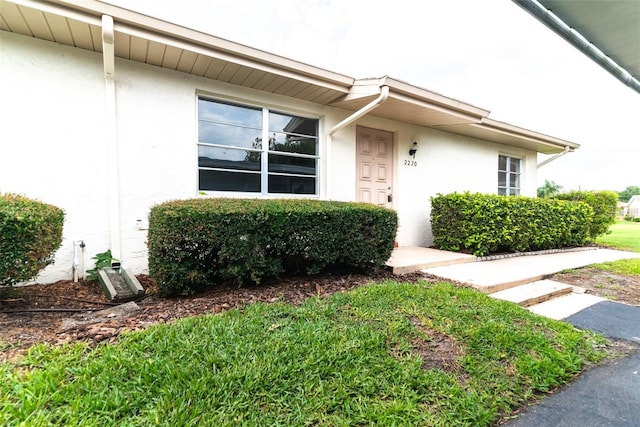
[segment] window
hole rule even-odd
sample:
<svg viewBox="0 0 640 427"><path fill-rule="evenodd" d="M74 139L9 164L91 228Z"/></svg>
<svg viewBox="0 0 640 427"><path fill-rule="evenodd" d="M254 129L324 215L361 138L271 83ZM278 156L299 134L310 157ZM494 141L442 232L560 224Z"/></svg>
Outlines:
<svg viewBox="0 0 640 427"><path fill-rule="evenodd" d="M264 108L246 106L198 97L198 153L199 187L200 191L225 191L267 194L300 194L313 195L318 194L318 134L319 120L297 116Z"/></svg>
<svg viewBox="0 0 640 427"><path fill-rule="evenodd" d="M499 155L498 174L498 195L519 195L520 193L521 159L511 157L502 155Z"/></svg>

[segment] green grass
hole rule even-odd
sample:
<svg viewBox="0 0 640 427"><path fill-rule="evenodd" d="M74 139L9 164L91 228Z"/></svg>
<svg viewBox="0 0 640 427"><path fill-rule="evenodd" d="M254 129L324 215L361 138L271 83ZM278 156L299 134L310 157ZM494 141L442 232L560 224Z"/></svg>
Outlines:
<svg viewBox="0 0 640 427"><path fill-rule="evenodd" d="M609 233L599 237L596 239L596 243L616 248L636 252L640 252L640 223L627 221L618 221L609 228Z"/></svg>
<svg viewBox="0 0 640 427"><path fill-rule="evenodd" d="M117 343L109 345L37 346L19 361L0 363L0 425L133 426L151 425L170 426L279 426L302 425L327 426L375 425L494 426L498 419L526 402L571 380L583 367L584 362L604 358L601 337L576 330L568 324L537 316L511 303L494 300L478 292L444 283L415 285L384 282L322 299L312 298L299 306L259 303L220 314L183 319L172 325L157 325L146 330L123 335ZM424 368L417 347L436 348L444 337L457 348L457 358L451 362L452 369Z"/></svg>
<svg viewBox="0 0 640 427"><path fill-rule="evenodd" d="M610 227L609 234L602 236L597 239L597 243L619 249L637 252L640 252L640 223L627 221L618 221ZM640 276L640 258L626 259L618 261L596 264L591 266L597 269L627 276Z"/></svg>
<svg viewBox="0 0 640 427"><path fill-rule="evenodd" d="M631 277L640 277L640 258L636 258L632 259L625 259L617 261L597 264L592 265L591 267L604 271Z"/></svg>

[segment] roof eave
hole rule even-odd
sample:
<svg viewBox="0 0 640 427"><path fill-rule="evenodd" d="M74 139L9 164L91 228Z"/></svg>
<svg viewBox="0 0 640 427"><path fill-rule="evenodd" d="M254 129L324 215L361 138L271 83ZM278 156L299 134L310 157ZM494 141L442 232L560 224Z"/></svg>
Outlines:
<svg viewBox="0 0 640 427"><path fill-rule="evenodd" d="M101 19L104 14L113 17L115 32L127 40L155 42L196 56L200 55L214 61L275 77L281 81L263 88L253 85L247 87L355 111L378 96L383 86L389 87L389 98L370 114L383 118L425 127L429 127L501 144L510 145L549 154L579 148L577 144L487 118L490 111L387 76L360 80L207 34L96 0L0 0L2 4L6 2L28 8L30 16L23 19L36 19L35 23L42 22L43 16L34 16L33 10L58 15L70 20L87 24L92 32L101 28ZM132 52L120 53L123 58L154 65L166 66L137 56ZM207 78L220 79L205 72L196 73L188 68L165 66L171 69L187 72ZM43 23L42 34L28 29L17 31L32 32L31 36L59 42L46 36L48 30ZM102 46L88 42L79 46L68 41L64 43L99 52ZM230 78L224 81L234 84L247 85L242 81L237 82Z"/></svg>

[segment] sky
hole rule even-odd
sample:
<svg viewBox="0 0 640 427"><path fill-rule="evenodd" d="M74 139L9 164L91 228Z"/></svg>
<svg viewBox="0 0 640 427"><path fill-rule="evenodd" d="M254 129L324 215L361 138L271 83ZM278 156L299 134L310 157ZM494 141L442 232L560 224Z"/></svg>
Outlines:
<svg viewBox="0 0 640 427"><path fill-rule="evenodd" d="M538 186L549 180L561 185L564 190L622 190L631 185L640 186L640 96L570 45L514 3L506 0L182 0L108 0L113 4L229 40L356 78L389 76L491 111L490 118L580 144L580 148L540 168L538 172Z"/></svg>

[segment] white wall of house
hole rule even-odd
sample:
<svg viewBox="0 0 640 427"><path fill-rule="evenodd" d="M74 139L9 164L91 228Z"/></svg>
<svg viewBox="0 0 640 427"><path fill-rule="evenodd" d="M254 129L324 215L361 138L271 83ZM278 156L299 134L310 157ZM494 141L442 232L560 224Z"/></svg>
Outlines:
<svg viewBox="0 0 640 427"><path fill-rule="evenodd" d="M46 282L71 278L74 240L85 241L85 269L90 267L90 257L109 248L108 172L106 162L107 143L105 135L105 94L101 55L2 31L0 47L0 87L3 123L0 147L0 192L20 193L63 208L66 213L63 244L56 255L56 262L41 273L37 281ZM121 254L123 265L135 274L147 272L146 230L138 230L137 219L145 223L151 206L168 200L198 197L197 174L197 94L203 94L223 99L269 107L295 114L319 117L322 135L351 112L270 94L130 61L116 59L117 125L119 160ZM536 154L471 138L378 118L375 111L334 134L328 160L326 140L321 140L321 195L332 200L352 201L356 198L355 137L357 125L390 131L394 136L394 207L400 216L399 245L432 245L429 223L430 196L461 191L493 193L497 192L497 166L499 153L523 159L522 195L535 195ZM407 152L414 140L420 145L414 160Z"/></svg>
<svg viewBox="0 0 640 427"><path fill-rule="evenodd" d="M107 173L104 159L106 155L104 117L104 81L101 55L71 48L1 31L0 54L0 115L2 122L0 133L0 192L19 193L65 209L64 239L56 257L55 265L48 267L42 277L43 282L70 278L73 255L73 239L84 239L91 254L107 249L107 201L103 194Z"/></svg>
<svg viewBox="0 0 640 427"><path fill-rule="evenodd" d="M626 208L627 212L627 215L632 216L630 217L636 218L640 217L640 196L636 195L635 195L630 198Z"/></svg>

